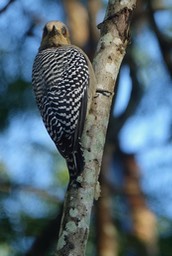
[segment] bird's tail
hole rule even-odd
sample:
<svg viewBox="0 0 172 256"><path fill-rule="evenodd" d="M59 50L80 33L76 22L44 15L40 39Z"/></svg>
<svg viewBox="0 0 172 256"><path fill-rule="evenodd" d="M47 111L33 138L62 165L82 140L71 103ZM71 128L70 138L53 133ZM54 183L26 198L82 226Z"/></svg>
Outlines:
<svg viewBox="0 0 172 256"><path fill-rule="evenodd" d="M67 164L69 172L70 178L70 180L76 180L76 179L82 172L84 168L85 163L84 159L83 152L82 148L79 146L77 150L78 151L73 151L68 157L66 160L67 160Z"/></svg>

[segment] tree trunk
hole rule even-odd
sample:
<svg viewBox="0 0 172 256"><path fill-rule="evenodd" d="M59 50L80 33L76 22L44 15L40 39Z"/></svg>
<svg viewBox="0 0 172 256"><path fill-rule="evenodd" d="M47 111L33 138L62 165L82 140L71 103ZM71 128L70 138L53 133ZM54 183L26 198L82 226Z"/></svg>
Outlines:
<svg viewBox="0 0 172 256"><path fill-rule="evenodd" d="M96 54L94 60L94 67L97 80L97 93L92 103L92 108L88 118L86 121L84 131L82 138L82 144L84 149L85 165L83 173L77 178L77 182L79 185L72 183L69 184L65 199L63 214L57 247L57 255L60 256L64 255L65 256L84 256L88 237L91 212L94 198L98 199L100 191L98 180L101 164L107 128L116 79L118 74L121 63L123 59L129 38L128 32L132 13L135 6L136 0L120 1L109 0L104 21L99 26L101 35L98 44Z"/></svg>

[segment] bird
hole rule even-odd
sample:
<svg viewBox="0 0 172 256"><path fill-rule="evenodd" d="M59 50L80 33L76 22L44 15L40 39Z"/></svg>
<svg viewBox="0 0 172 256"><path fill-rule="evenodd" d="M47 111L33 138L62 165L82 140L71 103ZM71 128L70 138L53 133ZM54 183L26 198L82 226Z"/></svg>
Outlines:
<svg viewBox="0 0 172 256"><path fill-rule="evenodd" d="M51 21L44 25L41 43L33 63L32 74L32 83L37 105L43 120L45 126L51 138L52 139L61 155L65 158L69 172L70 179L76 179L83 171L85 163L81 141L85 121L90 111L91 103L96 91L96 80L92 64L87 56L79 47L72 45L68 28L62 21Z"/></svg>

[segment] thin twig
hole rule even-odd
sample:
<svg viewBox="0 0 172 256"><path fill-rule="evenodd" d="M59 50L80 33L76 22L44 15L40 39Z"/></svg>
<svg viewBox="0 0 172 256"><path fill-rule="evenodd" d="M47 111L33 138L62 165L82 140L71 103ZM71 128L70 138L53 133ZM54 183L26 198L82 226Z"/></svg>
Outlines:
<svg viewBox="0 0 172 256"><path fill-rule="evenodd" d="M0 10L0 14L1 14L6 11L9 6L14 2L15 2L15 0L11 0Z"/></svg>

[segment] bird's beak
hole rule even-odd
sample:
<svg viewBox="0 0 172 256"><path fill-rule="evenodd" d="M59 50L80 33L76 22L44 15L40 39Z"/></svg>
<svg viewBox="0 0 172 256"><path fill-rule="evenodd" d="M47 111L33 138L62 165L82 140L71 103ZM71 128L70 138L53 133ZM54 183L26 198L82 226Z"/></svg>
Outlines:
<svg viewBox="0 0 172 256"><path fill-rule="evenodd" d="M54 25L50 33L50 36L59 35L60 35L59 31L56 29L55 25Z"/></svg>

